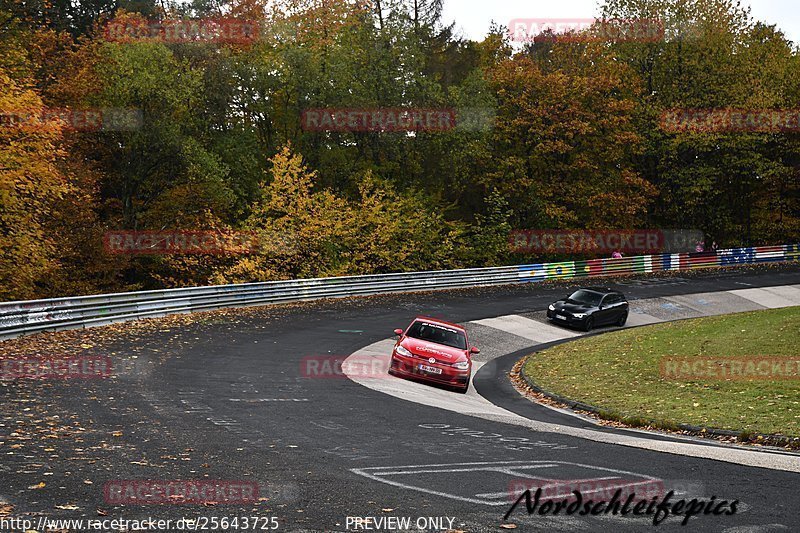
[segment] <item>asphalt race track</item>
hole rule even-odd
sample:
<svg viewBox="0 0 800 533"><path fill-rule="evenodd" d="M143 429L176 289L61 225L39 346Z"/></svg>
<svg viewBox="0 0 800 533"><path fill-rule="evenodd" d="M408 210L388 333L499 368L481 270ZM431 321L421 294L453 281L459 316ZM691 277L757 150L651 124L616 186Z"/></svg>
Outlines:
<svg viewBox="0 0 800 533"><path fill-rule="evenodd" d="M430 406L414 397L403 399L405 383L395 395L338 376L307 375L307 357L343 359L391 336L392 331L422 314L464 323L503 316L536 314L569 290L563 286L531 285L321 302L202 316L184 327L165 326L91 349L113 356L116 377L108 380L2 384L2 448L0 502L13 504L18 515L76 518L120 518L276 515L282 531L357 531L347 517L382 517L443 517L445 529L497 532L511 503L509 487L535 470L546 470L549 478L570 479L616 478L660 481L678 497L740 501L735 516L696 516L684 528L679 517L669 517L657 527L660 531L794 532L800 528L800 473L790 468L800 462L799 455L736 449L714 443L598 428L594 423L514 398L504 374L514 361L541 343L518 336L509 337L487 326L471 328L471 342L484 349L475 385L467 396L421 385ZM262 501L257 504L201 506L185 505L112 505L104 500L103 486L113 480L190 480L201 479L256 481ZM800 284L800 267L731 271L634 280L609 285L626 293L634 307L637 301L691 294ZM523 505L507 520L525 531L642 531L654 528L651 517L526 516ZM438 405L438 398L448 406L463 401L466 410L496 409L485 416L469 416ZM56 436L37 433L29 439L19 437L40 423ZM533 419L527 426L503 418ZM721 461L696 457L694 453L721 457ZM629 446L630 439L650 444Z"/></svg>

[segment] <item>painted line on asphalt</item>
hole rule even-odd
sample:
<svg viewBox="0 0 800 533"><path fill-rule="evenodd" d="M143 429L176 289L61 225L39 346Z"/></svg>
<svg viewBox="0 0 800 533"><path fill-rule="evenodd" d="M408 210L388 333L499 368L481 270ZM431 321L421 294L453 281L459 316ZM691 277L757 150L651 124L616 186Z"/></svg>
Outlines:
<svg viewBox="0 0 800 533"><path fill-rule="evenodd" d="M391 377L365 378L358 376L349 376L351 380L382 393L415 403L487 420L525 427L535 431L574 437L592 441L692 457L717 460L749 466L796 472L800 473L800 456L784 455L745 449L709 446L702 444L657 440L614 433L610 433L531 420L510 412L493 404L475 392L472 386L468 395L461 395L422 384ZM362 360L368 356L386 357L387 364L394 341L388 339L369 346L352 355Z"/></svg>
<svg viewBox="0 0 800 533"><path fill-rule="evenodd" d="M654 477L627 471L564 461L504 461L500 462L483 462L373 467L351 469L352 473L383 483L401 488L471 503L492 506L505 506L509 505L511 483L527 479L540 479L525 474L522 470L559 468L566 472L553 474L552 479L568 479L575 478L596 480L609 479L608 473L625 475L625 479L639 478L634 484L644 484L661 481ZM425 486L425 474L435 474L436 484L440 485L441 479L451 473L462 474L471 472L480 473L485 477L490 474L499 474L501 479L508 479L497 488L505 488L505 492L498 492L474 494L457 494L446 492ZM604 475L594 479L586 475L576 477L575 467L593 472L597 471ZM404 476L415 476L423 479L398 481L386 478L397 475ZM506 501L497 501L499 493L505 497Z"/></svg>
<svg viewBox="0 0 800 533"><path fill-rule="evenodd" d="M372 368L389 368L392 349L395 343L394 339L387 339L365 347L351 355L342 365L342 369L350 379L371 389L413 402L427 405L448 404L452 403L457 404L462 412L481 414L489 412L497 413L503 416L518 416L510 412L496 406L477 393L474 387L470 387L468 394L456 394L448 390L436 388L422 383L403 379L388 375L374 376L353 375L347 373L350 367L347 362L350 358L357 357L357 361L363 362L367 357L377 360ZM473 375L478 371L482 364L476 362L473 366Z"/></svg>
<svg viewBox="0 0 800 533"><path fill-rule="evenodd" d="M284 402L309 402L309 399L301 398L272 398L250 399L244 399L232 398L228 400L232 402L247 403L261 403Z"/></svg>
<svg viewBox="0 0 800 533"><path fill-rule="evenodd" d="M730 291L730 293L741 297L756 303L770 309L785 308L800 305L800 301L793 301L790 296L788 289L794 289L794 287L782 287L783 292L771 291L760 288L742 289Z"/></svg>
<svg viewBox="0 0 800 533"><path fill-rule="evenodd" d="M800 305L800 289L796 286L786 286L782 287L766 287L762 289L766 291L780 296L792 302L796 305Z"/></svg>
<svg viewBox="0 0 800 533"><path fill-rule="evenodd" d="M628 327L633 327L658 323L662 322L662 320L649 314L636 312L630 312L629 315L628 321L626 325Z"/></svg>
<svg viewBox="0 0 800 533"><path fill-rule="evenodd" d="M778 470L800 472L800 456L778 454L742 448L721 447L690 443L650 439L644 434L640 437L598 431L591 429L571 427L528 419L497 406L481 396L472 387L465 396L424 384L390 376L370 377L347 375L351 380L373 390L412 402L487 420L526 427L536 431L560 434L593 441L699 458L716 460L750 466ZM538 328L529 323L538 321L511 314L509 320L504 317L489 319L495 328L506 332L513 328L532 336L550 331L553 326L539 322L547 328ZM777 287L771 292L760 289L747 289L721 292L743 297L742 292L760 300L757 304L766 307L765 302L780 308L789 300L783 296L797 294L785 287ZM386 339L363 348L350 356L362 361L366 357L380 359L381 368L389 368L394 339ZM728 308L729 301L723 302L718 293L698 293L690 297L709 302L706 311L710 316ZM637 304L657 303L667 301L661 297L651 300L637 300ZM565 331L563 338L579 336L573 332ZM486 319L474 322L487 326ZM482 366L475 363L473 374Z"/></svg>
<svg viewBox="0 0 800 533"><path fill-rule="evenodd" d="M501 317L473 321L472 323L490 327L542 344L567 338L580 336L580 333L567 330L518 315L509 315Z"/></svg>
<svg viewBox="0 0 800 533"><path fill-rule="evenodd" d="M741 297L730 292L723 291L716 293L703 293L699 294L670 296L665 299L691 309L705 316L720 315L741 312L763 310L767 308L747 299Z"/></svg>

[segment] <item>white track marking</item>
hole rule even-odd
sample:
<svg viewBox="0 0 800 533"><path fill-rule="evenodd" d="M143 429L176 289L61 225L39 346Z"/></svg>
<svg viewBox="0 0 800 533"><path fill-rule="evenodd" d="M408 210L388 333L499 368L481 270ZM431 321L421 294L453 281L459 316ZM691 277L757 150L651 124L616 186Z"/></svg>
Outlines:
<svg viewBox="0 0 800 533"><path fill-rule="evenodd" d="M466 396L420 383L387 376L365 377L347 374L350 379L368 388L411 402L496 422L526 427L539 432L560 434L592 441L699 458L715 460L756 467L800 473L800 456L786 454L763 452L751 449L650 439L645 432L638 432L641 436L623 435L530 420L495 405L478 394L472 386ZM493 319L480 320L475 322L542 343L548 341L535 339L551 338L554 329L561 334L560 338L575 337L581 334L515 315ZM723 292L739 296L763 306L775 308L795 305L789 298L797 298L800 286L764 289L746 289ZM394 340L388 339L366 347L350 356L362 361L364 357L372 357L381 359L382 368L388 368ZM709 293L707 314L712 315L727 311L729 304L717 303L712 296L717 293ZM483 365L475 362L473 373ZM503 375L496 379L506 379Z"/></svg>
<svg viewBox="0 0 800 533"><path fill-rule="evenodd" d="M388 374L370 377L348 374L347 358L342 366L342 370L352 380L374 390L378 390L387 394L416 403L436 406L439 403L449 403L455 400L461 410L467 413L484 413L488 411L509 416L517 416L512 413L496 406L477 393L471 386L467 394L458 394L448 390L436 388L429 385L395 377ZM390 365L391 352L395 343L394 339L387 339L366 347L352 355L358 357L358 361L363 362L366 357L371 357L381 361L373 367L389 369ZM473 366L473 375L483 365L476 362Z"/></svg>
<svg viewBox="0 0 800 533"><path fill-rule="evenodd" d="M769 287L762 289L771 293L791 301L796 305L800 305L800 288L793 286L785 286L781 287Z"/></svg>
<svg viewBox="0 0 800 533"><path fill-rule="evenodd" d="M671 296L663 299L683 305L705 316L728 314L734 312L740 312L762 310L767 308L754 302L736 295L731 292L723 291L721 292Z"/></svg>
<svg viewBox="0 0 800 533"><path fill-rule="evenodd" d="M410 475L422 473L448 473L471 472L477 470L474 468L461 467L463 468L450 468L446 469L440 468L427 470L423 469L385 471L380 475ZM495 471L507 474L513 474L520 475L505 468L491 468ZM546 465L538 465L534 468L550 468L558 466L554 464L548 464ZM539 478L530 478L534 480Z"/></svg>
<svg viewBox="0 0 800 533"><path fill-rule="evenodd" d="M296 399L292 398L282 398L242 399L232 398L228 401L235 402L246 403L250 404L255 403L262 403L285 402L308 402L311 400L300 398Z"/></svg>
<svg viewBox="0 0 800 533"><path fill-rule="evenodd" d="M411 484L411 482L401 482L386 478L393 475L436 474L474 472L486 472L507 475L510 481L514 481L516 474L508 475L513 469L557 468L561 466L572 467L580 467L605 473L611 473L640 478L642 481L626 485L650 483L660 481L656 478L632 472L585 464L561 461L506 461L498 462L456 463L447 464L413 465L394 467L372 467L351 469L351 472L370 479L401 488L467 502L492 506L509 506L508 498L504 501L495 501L499 492L495 493L477 494L470 496L455 494L434 490ZM505 491L504 497L509 498L509 492ZM607 475L597 479L608 479Z"/></svg>
<svg viewBox="0 0 800 533"><path fill-rule="evenodd" d="M711 459L749 466L796 472L800 473L800 456L768 453L751 450L690 443L648 439L645 434L640 437L573 427L531 420L510 412L493 404L470 389L471 394L462 395L423 384L391 377L365 378L358 376L348 376L354 381L374 390L408 401L470 416L525 427L535 431L570 436L603 443L612 444L700 458ZM369 346L351 355L361 359L373 353L376 357L389 357L394 342L390 339Z"/></svg>
<svg viewBox="0 0 800 533"><path fill-rule="evenodd" d="M504 492L484 493L474 495L478 498L487 499L489 500L500 499L508 500L509 496L509 491Z"/></svg>
<svg viewBox="0 0 800 533"><path fill-rule="evenodd" d="M502 317L473 321L473 323L490 327L521 337L540 343L545 343L578 336L580 333L560 328L518 315L509 315Z"/></svg>
<svg viewBox="0 0 800 533"><path fill-rule="evenodd" d="M791 307L799 304L775 291L771 291L760 288L755 288L751 289L742 289L728 292L756 303L770 309ZM794 287L783 287L779 289L788 289Z"/></svg>
<svg viewBox="0 0 800 533"><path fill-rule="evenodd" d="M632 327L653 324L662 322L664 321L660 319L648 314L631 312L629 315L628 320L626 324L627 327Z"/></svg>

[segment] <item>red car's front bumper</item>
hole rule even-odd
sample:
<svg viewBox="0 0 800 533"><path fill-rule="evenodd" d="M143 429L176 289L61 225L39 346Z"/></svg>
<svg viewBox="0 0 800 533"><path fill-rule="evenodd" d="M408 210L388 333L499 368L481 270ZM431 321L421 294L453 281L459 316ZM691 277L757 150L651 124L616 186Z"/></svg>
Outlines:
<svg viewBox="0 0 800 533"><path fill-rule="evenodd" d="M414 357L406 357L394 352L392 356L390 372L403 376L411 377L422 380L455 387L463 388L468 385L471 374L471 364L469 369L465 370L460 370L448 365L437 363L431 363L425 359ZM420 369L420 365L441 369L442 373L440 374L431 373Z"/></svg>

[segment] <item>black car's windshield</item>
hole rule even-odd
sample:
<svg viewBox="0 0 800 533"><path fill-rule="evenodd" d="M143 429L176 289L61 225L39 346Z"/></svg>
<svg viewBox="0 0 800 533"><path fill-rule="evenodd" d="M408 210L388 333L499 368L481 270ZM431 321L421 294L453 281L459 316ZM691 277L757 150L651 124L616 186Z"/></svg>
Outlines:
<svg viewBox="0 0 800 533"><path fill-rule="evenodd" d="M571 302L573 302L591 306L598 306L600 303L603 295L595 292L584 290L579 290L572 294L568 299Z"/></svg>
<svg viewBox="0 0 800 533"><path fill-rule="evenodd" d="M463 332L440 325L422 321L417 321L408 329L407 336L410 337L456 348L466 350L466 338Z"/></svg>

